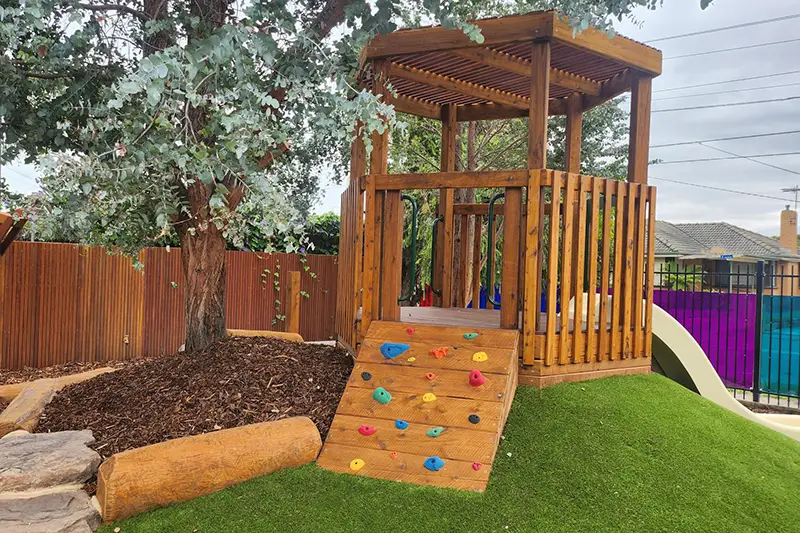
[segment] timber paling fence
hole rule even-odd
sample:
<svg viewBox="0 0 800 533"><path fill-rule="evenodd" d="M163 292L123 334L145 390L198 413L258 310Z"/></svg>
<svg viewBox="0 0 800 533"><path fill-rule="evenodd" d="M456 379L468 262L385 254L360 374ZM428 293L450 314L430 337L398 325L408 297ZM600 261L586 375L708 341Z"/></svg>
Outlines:
<svg viewBox="0 0 800 533"><path fill-rule="evenodd" d="M761 262L750 264L731 264L725 272L708 272L698 268L666 266L655 272L654 302L674 317L688 330L703 349L722 380L735 397L783 406L800 407L800 265L792 264L782 268L774 268L771 264Z"/></svg>
<svg viewBox="0 0 800 533"><path fill-rule="evenodd" d="M0 260L0 368L42 367L69 362L95 362L130 359L176 352L184 341L185 333L183 290L184 284L179 249L147 248L142 253L143 271L135 270L129 257L108 254L107 249L70 244L15 242ZM285 331L290 271L301 271L301 291L309 295L300 299L300 334L307 340L326 340L333 338L338 260L336 256L281 254L227 251L226 327L236 329Z"/></svg>

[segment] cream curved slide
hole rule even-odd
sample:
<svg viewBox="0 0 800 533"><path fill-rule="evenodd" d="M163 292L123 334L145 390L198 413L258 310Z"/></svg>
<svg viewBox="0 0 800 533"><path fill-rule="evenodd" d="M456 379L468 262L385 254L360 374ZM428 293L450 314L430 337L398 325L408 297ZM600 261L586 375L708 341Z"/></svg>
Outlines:
<svg viewBox="0 0 800 533"><path fill-rule="evenodd" d="M653 359L665 375L719 405L741 416L800 441L800 415L791 415L769 414L765 415L754 413L739 403L726 388L700 346L688 331L674 318L658 306L653 305Z"/></svg>

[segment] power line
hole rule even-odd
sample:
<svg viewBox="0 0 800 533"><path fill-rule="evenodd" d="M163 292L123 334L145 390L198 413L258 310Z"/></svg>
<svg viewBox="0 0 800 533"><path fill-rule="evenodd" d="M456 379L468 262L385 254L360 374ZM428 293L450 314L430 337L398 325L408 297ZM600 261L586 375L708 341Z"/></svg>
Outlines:
<svg viewBox="0 0 800 533"><path fill-rule="evenodd" d="M652 179L690 186L707 189L718 191L744 195L768 199L784 201L790 201L790 199L783 197L778 197L749 192L723 188L676 180L651 176L648 179Z"/></svg>
<svg viewBox="0 0 800 533"><path fill-rule="evenodd" d="M38 184L34 178L18 171L13 168L9 167L4 167L4 170L12 172L16 174L20 177L30 181L31 182L37 185L39 185Z"/></svg>
<svg viewBox="0 0 800 533"><path fill-rule="evenodd" d="M721 81L698 84L657 90L653 91L653 93L663 92L667 92L686 89L704 87L722 84L761 79L776 77L800 73L800 70L793 70L779 73L747 77Z"/></svg>
<svg viewBox="0 0 800 533"><path fill-rule="evenodd" d="M783 135L796 134L800 133L800 130L793 130L791 131L775 132L727 137L711 139L677 142L657 145L652 145L648 148L658 148L678 146L696 144L700 144L708 142L714 142L747 139Z"/></svg>
<svg viewBox="0 0 800 533"><path fill-rule="evenodd" d="M746 88L712 92L683 95L655 98L651 101L671 100L694 97L711 96L715 96L721 94L744 92L758 90L762 90L780 88L796 86L800 85L800 81L795 83L792 83Z"/></svg>
<svg viewBox="0 0 800 533"><path fill-rule="evenodd" d="M796 151L794 152L789 152L769 154L759 154L747 156L736 156L713 158L705 158L681 160L665 161L656 161L649 164L653 165L673 164L686 163L691 163L715 161L738 159L746 159L756 157L760 158L771 157L776 157L800 155L800 151Z"/></svg>
<svg viewBox="0 0 800 533"><path fill-rule="evenodd" d="M800 41L800 38L769 42L724 49L706 51L676 56L665 57L663 60L667 60L700 56L713 54L757 48L781 44L785 44Z"/></svg>
<svg viewBox="0 0 800 533"><path fill-rule="evenodd" d="M678 111L694 110L703 109L725 107L760 104L764 103L779 102L800 99L800 96L793 96L785 98L762 100L730 103L724 104L715 104L699 106L679 108L674 108L657 110L653 110L652 113L658 113Z"/></svg>
<svg viewBox="0 0 800 533"><path fill-rule="evenodd" d="M800 172L799 172L775 165L754 159L753 156L742 156L733 152L728 151L708 145L702 142L697 143L707 148L736 157L740 157L761 165L780 170L796 175L800 175Z"/></svg>
<svg viewBox="0 0 800 533"><path fill-rule="evenodd" d="M793 14L774 18L748 22L735 25L705 30L683 34L654 39L644 42L651 43L675 39L707 34L760 25L788 20L798 18L800 18L800 14Z"/></svg>

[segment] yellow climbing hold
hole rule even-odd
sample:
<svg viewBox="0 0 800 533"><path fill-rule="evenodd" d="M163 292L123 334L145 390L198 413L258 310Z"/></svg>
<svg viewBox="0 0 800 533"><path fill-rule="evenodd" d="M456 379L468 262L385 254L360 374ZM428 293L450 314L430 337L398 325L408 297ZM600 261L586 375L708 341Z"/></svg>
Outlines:
<svg viewBox="0 0 800 533"><path fill-rule="evenodd" d="M432 402L436 400L436 396L432 393L425 393L422 398L424 402Z"/></svg>
<svg viewBox="0 0 800 533"><path fill-rule="evenodd" d="M416 358L414 357L410 357L407 359L407 363L408 362L412 363L416 361Z"/></svg>
<svg viewBox="0 0 800 533"><path fill-rule="evenodd" d="M472 359L475 362L484 362L488 360L488 355L484 352L477 352L473 354Z"/></svg>
<svg viewBox="0 0 800 533"><path fill-rule="evenodd" d="M365 464L364 460L356 458L351 461L349 466L352 471L356 472L363 468Z"/></svg>

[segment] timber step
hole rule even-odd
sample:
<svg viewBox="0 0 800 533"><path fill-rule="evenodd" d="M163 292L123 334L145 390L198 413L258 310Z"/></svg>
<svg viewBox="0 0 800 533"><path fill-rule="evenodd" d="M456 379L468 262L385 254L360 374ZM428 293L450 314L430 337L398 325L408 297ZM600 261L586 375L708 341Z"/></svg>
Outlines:
<svg viewBox="0 0 800 533"><path fill-rule="evenodd" d="M514 330L474 329L380 321L370 324L317 464L328 470L376 478L482 492L486 486L517 383L519 332ZM403 343L409 348L396 357L387 358L380 352L384 343ZM372 397L378 387L391 393L391 400L384 405ZM439 471L425 468L430 457L439 457L444 463ZM486 382L478 386L470 385L473 370L479 370ZM430 351L446 347L444 357L435 357ZM397 420L407 423L405 430L397 427ZM474 338L464 338L468 333L478 333Z"/></svg>

